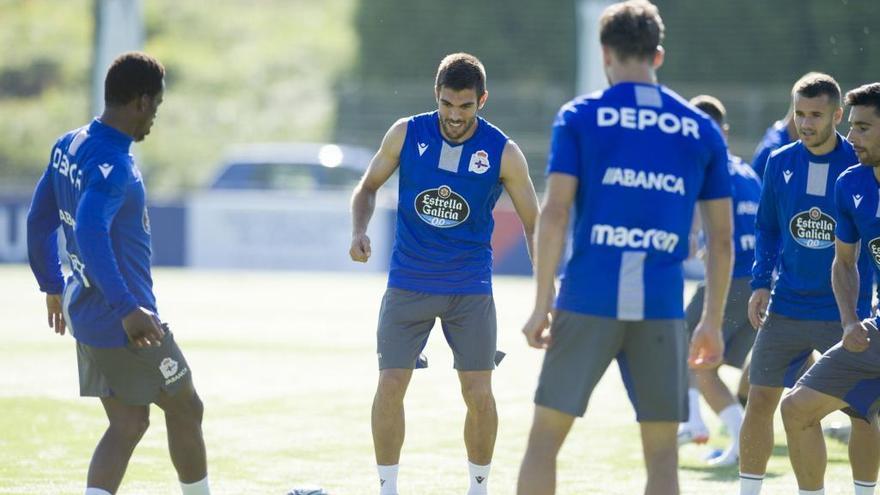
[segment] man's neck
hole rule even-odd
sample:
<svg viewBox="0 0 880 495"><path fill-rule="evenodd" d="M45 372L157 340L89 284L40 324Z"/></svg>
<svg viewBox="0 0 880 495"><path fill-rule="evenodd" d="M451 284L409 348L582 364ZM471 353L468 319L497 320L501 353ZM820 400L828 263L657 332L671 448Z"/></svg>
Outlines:
<svg viewBox="0 0 880 495"><path fill-rule="evenodd" d="M837 134L833 133L830 139L818 146L814 147L806 147L813 155L820 156L827 154L831 152L836 148L837 142Z"/></svg>
<svg viewBox="0 0 880 495"><path fill-rule="evenodd" d="M656 72L650 64L643 62L637 62L633 61L612 67L609 71L609 80L612 85L625 82L652 84L657 84Z"/></svg>
<svg viewBox="0 0 880 495"><path fill-rule="evenodd" d="M113 128L133 139L134 135L135 126L131 124L130 119L126 118L124 114L120 110L112 108L106 108L99 119L103 124Z"/></svg>

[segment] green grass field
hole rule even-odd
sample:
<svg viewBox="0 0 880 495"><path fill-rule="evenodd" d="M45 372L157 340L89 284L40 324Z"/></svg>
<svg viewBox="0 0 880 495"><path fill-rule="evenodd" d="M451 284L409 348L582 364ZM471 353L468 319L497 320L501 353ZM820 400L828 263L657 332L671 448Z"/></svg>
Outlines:
<svg viewBox="0 0 880 495"><path fill-rule="evenodd" d="M154 274L162 317L170 323L194 371L195 383L206 405L205 425L211 482L215 494L283 494L294 485L317 482L335 494L375 494L376 479L369 424L369 411L377 374L374 345L375 325L385 276L280 272L201 272L161 269ZM105 420L98 401L78 397L73 339L54 335L45 323L43 300L25 266L0 266L0 314L3 318L0 374L0 494L81 494L92 448L103 431ZM399 482L401 493L422 495L464 493L467 485L465 457L461 434L464 413L450 354L440 332L434 333L427 348L431 367L415 374L406 402L408 427ZM637 425L614 364L594 393L586 419L577 422L560 456L559 494L641 494L644 479ZM495 287L501 347L509 355L494 376L501 423L490 485L494 494L512 494L533 410L531 401L542 353L528 348L518 332L531 307L532 287L530 279L497 277ZM180 493L167 453L162 413L154 407L151 426L133 458L120 494ZM687 446L680 451L683 494L737 494L737 469L712 470L702 466L705 447ZM797 487L789 465L780 422L777 417L777 437L764 494L794 493ZM830 440L827 494L852 494L845 446ZM724 445L716 419L704 405L704 414L714 427L712 444ZM726 379L735 380L736 373L724 373Z"/></svg>

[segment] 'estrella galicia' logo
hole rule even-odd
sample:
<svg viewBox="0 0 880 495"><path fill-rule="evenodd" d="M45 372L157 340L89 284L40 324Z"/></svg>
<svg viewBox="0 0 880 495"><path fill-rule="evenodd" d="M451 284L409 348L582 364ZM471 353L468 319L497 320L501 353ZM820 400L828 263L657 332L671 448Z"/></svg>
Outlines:
<svg viewBox="0 0 880 495"><path fill-rule="evenodd" d="M833 246L835 239L834 231L836 223L834 219L817 207L813 207L808 210L801 212L792 217L790 224L790 232L795 241L802 246L813 249L824 249Z"/></svg>
<svg viewBox="0 0 880 495"><path fill-rule="evenodd" d="M880 236L871 240L868 244L871 256L876 265L880 268Z"/></svg>
<svg viewBox="0 0 880 495"><path fill-rule="evenodd" d="M421 219L430 225L441 228L450 228L461 224L469 217L469 205L463 197L455 192L448 186L443 185L435 189L430 189L423 191L416 196L414 203L415 210Z"/></svg>

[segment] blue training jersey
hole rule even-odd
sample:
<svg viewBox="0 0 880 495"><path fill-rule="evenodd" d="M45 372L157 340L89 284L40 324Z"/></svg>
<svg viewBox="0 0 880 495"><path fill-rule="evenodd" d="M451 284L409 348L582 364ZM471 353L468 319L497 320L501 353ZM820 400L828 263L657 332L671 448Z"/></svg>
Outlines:
<svg viewBox="0 0 880 495"><path fill-rule="evenodd" d="M761 191L761 183L760 179L749 164L744 162L737 156L729 154L728 165L731 179L734 221L733 231L734 253L735 258L732 276L736 278L750 276L754 258L755 236L755 222Z"/></svg>
<svg viewBox="0 0 880 495"><path fill-rule="evenodd" d="M769 310L787 317L806 320L836 321L840 318L832 289L830 273L834 254L834 244L838 213L834 197L835 182L842 172L859 161L850 144L838 133L836 148L829 153L821 156L813 155L799 140L773 152L768 160L756 223L756 239L755 262L752 272L752 289L770 288L773 269L778 269L778 278L773 287ZM861 280L858 309L860 317L866 317L870 311L872 278L868 257L862 256L858 264Z"/></svg>
<svg viewBox="0 0 880 495"><path fill-rule="evenodd" d="M389 287L428 293L451 294L491 294L492 249L490 242L494 224L492 211L502 190L500 179L501 158L508 139L506 134L479 116L475 133L463 143L451 143L442 136L437 111L411 117L408 122L405 140L400 152L398 201L396 230L388 281Z"/></svg>
<svg viewBox="0 0 880 495"><path fill-rule="evenodd" d="M772 152L781 147L792 142L788 132L787 125L782 121L777 121L767 129L761 141L756 148L753 157L751 165L759 177L763 177L766 166L767 160Z"/></svg>
<svg viewBox="0 0 880 495"><path fill-rule="evenodd" d="M577 177L572 254L565 267L556 307L563 310L624 320L683 318L683 261L688 255L688 239L696 201L731 197L731 186L726 145L718 127L711 119L668 88L652 84L619 83L602 92L576 98L562 107L553 125L548 174L561 173Z"/></svg>
<svg viewBox="0 0 880 495"><path fill-rule="evenodd" d="M64 315L69 328L78 341L96 347L121 347L128 343L121 322L122 318L139 306L156 311L150 268L150 226L145 201L145 190L141 175L129 151L132 141L130 137L96 119L87 126L71 131L60 138L52 149L50 163L37 185L28 217L28 247L30 264L42 291L58 294L64 288ZM72 274L65 288L60 268L56 237L59 224L63 228Z"/></svg>
<svg viewBox="0 0 880 495"><path fill-rule="evenodd" d="M874 175L874 168L860 164L849 168L842 173L835 184L835 203L838 210L838 220L835 232L837 236L842 242L851 243L861 242L859 260L868 259L875 275L880 275L880 185ZM865 275L860 269L860 282Z"/></svg>

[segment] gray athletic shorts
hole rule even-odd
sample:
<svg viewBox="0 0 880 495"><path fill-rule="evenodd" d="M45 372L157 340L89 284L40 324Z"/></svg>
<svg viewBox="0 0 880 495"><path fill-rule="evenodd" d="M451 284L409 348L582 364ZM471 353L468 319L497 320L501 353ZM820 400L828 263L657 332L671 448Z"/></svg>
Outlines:
<svg viewBox="0 0 880 495"><path fill-rule="evenodd" d="M866 418L876 416L880 407L880 332L870 330L870 347L864 352L853 352L846 350L840 342L826 352L821 357L804 375L797 384L843 400L850 406L845 411L851 415Z"/></svg>
<svg viewBox="0 0 880 495"><path fill-rule="evenodd" d="M722 331L725 346L724 353L724 363L741 369L752 347L756 337L756 331L751 325L748 318L748 301L751 294L750 277L740 277L732 279L726 303ZM705 286L701 284L687 306L685 321L690 336L699 322L703 310Z"/></svg>
<svg viewBox="0 0 880 495"><path fill-rule="evenodd" d="M753 349L749 377L749 384L770 387L793 387L798 379L806 370L806 361L814 350L824 353L841 340L842 328L839 321L798 320L770 312L757 335Z"/></svg>
<svg viewBox="0 0 880 495"><path fill-rule="evenodd" d="M377 349L379 369L414 369L436 320L440 318L444 335L454 355L454 368L463 371L493 370L496 364L496 344L497 330L495 306L492 294L451 295L423 293L388 287L382 300L377 333ZM427 366L424 360L418 368Z"/></svg>
<svg viewBox="0 0 880 495"><path fill-rule="evenodd" d="M166 332L160 347L137 348L130 345L126 347L106 348L95 347L77 342L77 358L79 371L80 395L91 397L113 397L128 405L147 405L156 401L163 390L172 395L184 385L192 380L189 367L171 332Z"/></svg>
<svg viewBox="0 0 880 495"><path fill-rule="evenodd" d="M583 416L592 392L612 360L616 358L625 385L639 422L652 421L682 422L687 420L687 337L683 320L660 320L624 321L559 310L550 328L554 343L546 352L535 397L535 403L574 416Z"/></svg>

